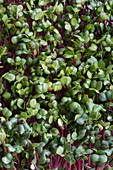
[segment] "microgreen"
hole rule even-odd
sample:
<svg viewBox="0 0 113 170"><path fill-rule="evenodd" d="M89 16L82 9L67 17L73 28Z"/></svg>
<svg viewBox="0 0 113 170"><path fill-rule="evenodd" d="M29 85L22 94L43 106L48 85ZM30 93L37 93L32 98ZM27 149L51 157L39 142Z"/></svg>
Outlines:
<svg viewBox="0 0 113 170"><path fill-rule="evenodd" d="M0 170L11 169L20 170L20 169L45 170L49 169L60 170L83 170L87 169L98 170L112 168L113 166L112 160L113 156L113 63L113 14L112 10L113 4L111 0L106 1L104 0L99 1L93 0L63 0L59 1L35 0L26 1L18 0L0 0L0 159Z"/></svg>

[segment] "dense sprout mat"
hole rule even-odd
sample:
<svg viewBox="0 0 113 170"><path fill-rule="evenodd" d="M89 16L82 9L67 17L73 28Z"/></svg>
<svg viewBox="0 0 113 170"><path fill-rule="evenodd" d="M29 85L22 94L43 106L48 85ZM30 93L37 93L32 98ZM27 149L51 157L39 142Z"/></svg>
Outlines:
<svg viewBox="0 0 113 170"><path fill-rule="evenodd" d="M113 170L113 79L113 0L105 0L53 0L0 0L0 169L3 170L83 170Z"/></svg>

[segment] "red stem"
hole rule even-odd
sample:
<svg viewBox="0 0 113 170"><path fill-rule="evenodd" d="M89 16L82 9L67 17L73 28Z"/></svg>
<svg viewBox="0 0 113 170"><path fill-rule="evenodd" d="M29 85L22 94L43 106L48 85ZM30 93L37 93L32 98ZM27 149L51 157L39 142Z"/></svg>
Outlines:
<svg viewBox="0 0 113 170"><path fill-rule="evenodd" d="M77 166L76 164L75 164L74 163L71 167L72 170L78 167Z"/></svg>
<svg viewBox="0 0 113 170"><path fill-rule="evenodd" d="M108 105L108 107L111 112L112 114L113 112L113 111L111 107L111 106Z"/></svg>
<svg viewBox="0 0 113 170"><path fill-rule="evenodd" d="M9 0L6 0L6 4L9 5Z"/></svg>
<svg viewBox="0 0 113 170"><path fill-rule="evenodd" d="M20 163L19 157L18 157L16 152L14 152L14 155L16 158L19 165Z"/></svg>
<svg viewBox="0 0 113 170"><path fill-rule="evenodd" d="M109 100L112 104L113 102L112 100Z"/></svg>

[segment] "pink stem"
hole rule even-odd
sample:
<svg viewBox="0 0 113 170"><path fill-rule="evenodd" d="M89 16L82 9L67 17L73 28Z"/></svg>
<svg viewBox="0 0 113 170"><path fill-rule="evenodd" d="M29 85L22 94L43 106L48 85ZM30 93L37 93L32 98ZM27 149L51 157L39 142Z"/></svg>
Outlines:
<svg viewBox="0 0 113 170"><path fill-rule="evenodd" d="M29 141L27 139L27 143L26 147L27 151L29 147Z"/></svg>
<svg viewBox="0 0 113 170"><path fill-rule="evenodd" d="M71 170L71 166L70 164L68 170Z"/></svg>
<svg viewBox="0 0 113 170"><path fill-rule="evenodd" d="M14 170L17 170L15 166L14 165Z"/></svg>
<svg viewBox="0 0 113 170"><path fill-rule="evenodd" d="M78 166L77 170L81 170L81 160L79 159L77 160Z"/></svg>
<svg viewBox="0 0 113 170"><path fill-rule="evenodd" d="M49 47L47 43L47 46L46 46L49 51Z"/></svg>

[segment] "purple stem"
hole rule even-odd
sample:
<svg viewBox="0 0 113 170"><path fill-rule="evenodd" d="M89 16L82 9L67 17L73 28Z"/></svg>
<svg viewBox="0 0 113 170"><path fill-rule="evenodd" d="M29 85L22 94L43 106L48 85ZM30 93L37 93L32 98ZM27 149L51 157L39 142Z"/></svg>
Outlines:
<svg viewBox="0 0 113 170"><path fill-rule="evenodd" d="M3 78L3 84L6 91L6 89L5 80Z"/></svg>
<svg viewBox="0 0 113 170"><path fill-rule="evenodd" d="M29 147L29 141L27 139L27 144L26 148L28 151Z"/></svg>
<svg viewBox="0 0 113 170"><path fill-rule="evenodd" d="M78 139L74 142L74 146L78 147Z"/></svg>
<svg viewBox="0 0 113 170"><path fill-rule="evenodd" d="M64 12L65 14L67 3L67 2L64 2Z"/></svg>
<svg viewBox="0 0 113 170"><path fill-rule="evenodd" d="M75 164L74 163L71 167L72 170L78 167L77 166L76 164Z"/></svg>
<svg viewBox="0 0 113 170"><path fill-rule="evenodd" d="M63 166L63 168L69 169L68 168L67 162L66 161Z"/></svg>
<svg viewBox="0 0 113 170"><path fill-rule="evenodd" d="M50 81L52 81L52 74L50 72Z"/></svg>
<svg viewBox="0 0 113 170"><path fill-rule="evenodd" d="M105 139L105 128L103 128L102 137L104 141Z"/></svg>
<svg viewBox="0 0 113 170"><path fill-rule="evenodd" d="M79 159L77 160L78 166L77 170L81 170L81 160Z"/></svg>
<svg viewBox="0 0 113 170"><path fill-rule="evenodd" d="M33 60L35 57L34 51L35 50L31 49L33 56Z"/></svg>
<svg viewBox="0 0 113 170"><path fill-rule="evenodd" d="M32 20L29 15L27 19L28 19L28 20L30 31L32 31Z"/></svg>
<svg viewBox="0 0 113 170"><path fill-rule="evenodd" d="M61 137L65 136L64 135L64 130L61 130Z"/></svg>
<svg viewBox="0 0 113 170"><path fill-rule="evenodd" d="M80 59L82 62L83 54L81 54L81 55L81 59Z"/></svg>
<svg viewBox="0 0 113 170"><path fill-rule="evenodd" d="M91 156L91 152L88 157L88 166L90 167L91 166L91 162L90 158ZM91 150L92 147L92 144L89 140L89 144Z"/></svg>
<svg viewBox="0 0 113 170"><path fill-rule="evenodd" d="M99 98L98 93L96 93L97 97L97 105L99 102Z"/></svg>
<svg viewBox="0 0 113 170"><path fill-rule="evenodd" d="M56 92L56 99L58 95L58 89Z"/></svg>
<svg viewBox="0 0 113 170"><path fill-rule="evenodd" d="M37 161L37 169L39 165L39 157L38 153L36 153Z"/></svg>
<svg viewBox="0 0 113 170"><path fill-rule="evenodd" d="M111 132L111 136L113 136L113 129Z"/></svg>
<svg viewBox="0 0 113 170"><path fill-rule="evenodd" d="M27 159L27 161L26 165L29 170L29 159Z"/></svg>
<svg viewBox="0 0 113 170"><path fill-rule="evenodd" d="M74 58L74 65L76 68L76 58Z"/></svg>
<svg viewBox="0 0 113 170"><path fill-rule="evenodd" d="M61 157L60 156L59 154L57 157L57 160L55 164L54 168L57 168Z"/></svg>
<svg viewBox="0 0 113 170"><path fill-rule="evenodd" d="M51 153L50 160L50 166L52 169L53 165L53 158Z"/></svg>
<svg viewBox="0 0 113 170"><path fill-rule="evenodd" d="M25 111L27 106L27 101L25 101Z"/></svg>
<svg viewBox="0 0 113 170"><path fill-rule="evenodd" d="M52 21L52 26L54 26L54 23Z"/></svg>
<svg viewBox="0 0 113 170"><path fill-rule="evenodd" d="M6 103L2 102L3 106L2 104L2 107L5 108L5 104Z"/></svg>
<svg viewBox="0 0 113 170"><path fill-rule="evenodd" d="M80 170L84 170L84 162L86 161L82 160L82 169Z"/></svg>
<svg viewBox="0 0 113 170"><path fill-rule="evenodd" d="M63 166L60 164L62 163L64 159L62 157L59 162L58 167L59 167Z"/></svg>

